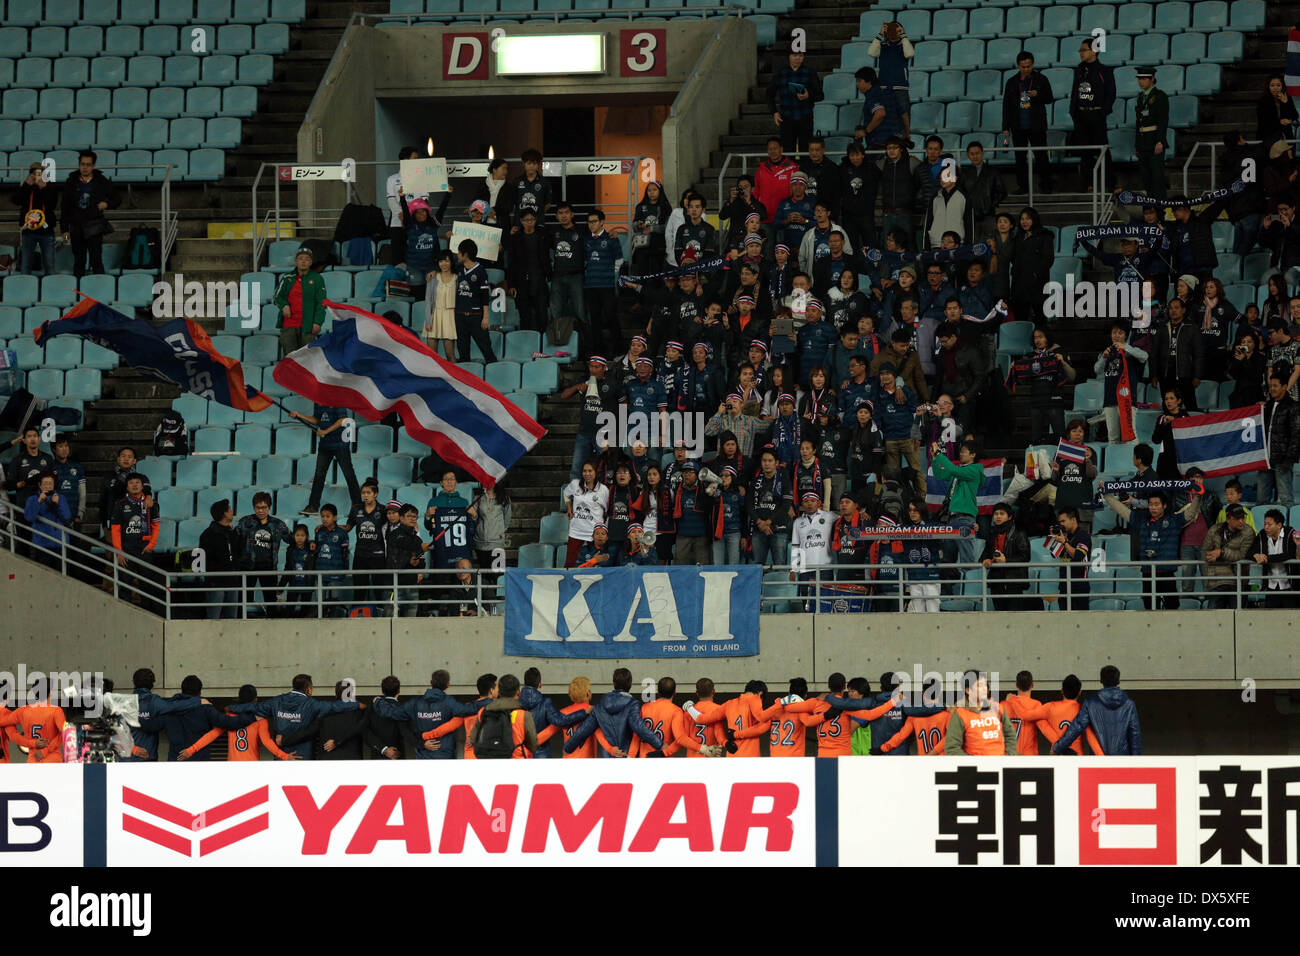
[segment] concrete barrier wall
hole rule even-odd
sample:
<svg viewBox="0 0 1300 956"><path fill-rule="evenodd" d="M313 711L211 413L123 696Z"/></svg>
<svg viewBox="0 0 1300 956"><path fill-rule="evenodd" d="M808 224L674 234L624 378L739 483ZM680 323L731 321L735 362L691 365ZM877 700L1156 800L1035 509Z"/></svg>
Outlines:
<svg viewBox="0 0 1300 956"><path fill-rule="evenodd" d="M599 689L616 667L627 666L637 680L672 675L685 687L701 675L711 677L723 691L736 691L756 677L775 687L798 675L820 684L835 670L876 680L884 670L959 671L969 666L997 672L1008 682L1020 668L1032 670L1041 688L1073 672L1089 682L1103 663L1113 661L1123 669L1125 686L1134 689L1228 689L1250 678L1260 688L1293 688L1300 684L1300 664L1294 612L1282 610L975 614L763 615L760 626L760 654L754 657L698 659L523 659L504 656L502 618L200 621L164 621L92 587L73 582L31 562L0 551L0 580L6 585L0 611L7 624L0 636L0 670L98 671L123 684L137 667L152 667L164 688L175 690L184 676L196 672L213 695L233 694L242 683L255 683L263 693L288 686L295 673L311 673L323 691L343 676L355 679L363 692L374 692L385 675L397 674L408 689L427 684L432 669L448 668L456 692L469 692L481 672L521 674L528 666L540 666L547 687L558 694L573 676L587 675Z"/></svg>
<svg viewBox="0 0 1300 956"><path fill-rule="evenodd" d="M28 670L98 672L122 685L128 683L132 671L140 667L151 667L161 682L164 669L164 620L89 586L70 581L45 567L0 549L0 577L4 598L0 605L4 623L0 630L0 669L16 674L21 664Z"/></svg>

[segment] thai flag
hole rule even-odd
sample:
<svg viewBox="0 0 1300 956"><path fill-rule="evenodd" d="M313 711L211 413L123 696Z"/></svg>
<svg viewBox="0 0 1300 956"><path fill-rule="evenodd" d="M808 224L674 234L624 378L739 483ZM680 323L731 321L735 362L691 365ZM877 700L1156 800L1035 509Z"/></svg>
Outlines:
<svg viewBox="0 0 1300 956"><path fill-rule="evenodd" d="M1064 553L1065 545L1054 537L1050 535L1044 540L1044 547L1048 550L1052 557L1059 559Z"/></svg>
<svg viewBox="0 0 1300 956"><path fill-rule="evenodd" d="M1300 29L1293 28L1289 31L1285 67L1285 84L1290 95L1294 97L1300 95Z"/></svg>
<svg viewBox="0 0 1300 956"><path fill-rule="evenodd" d="M345 407L376 421L397 410L409 434L435 451L443 459L466 470L485 486L492 486L546 433L543 427L481 379L440 358L409 330L356 307L325 301L333 320L331 330L283 359L274 369L274 381L320 404Z"/></svg>
<svg viewBox="0 0 1300 956"><path fill-rule="evenodd" d="M1193 467L1201 468L1207 478L1264 470L1269 467L1268 448L1264 433L1262 404L1232 410L1175 418L1172 425L1179 470L1184 472Z"/></svg>
<svg viewBox="0 0 1300 956"><path fill-rule="evenodd" d="M1072 443L1061 438L1058 443L1056 457L1058 461L1071 462L1082 465L1086 459L1087 450L1085 446Z"/></svg>
<svg viewBox="0 0 1300 956"><path fill-rule="evenodd" d="M1005 464L1005 458L979 460L985 470L985 478L977 493L978 514L991 514L993 508L1002 498L1002 477ZM935 477L932 468L928 468L926 479L926 503L931 512L937 512L941 507L948 492L949 483Z"/></svg>

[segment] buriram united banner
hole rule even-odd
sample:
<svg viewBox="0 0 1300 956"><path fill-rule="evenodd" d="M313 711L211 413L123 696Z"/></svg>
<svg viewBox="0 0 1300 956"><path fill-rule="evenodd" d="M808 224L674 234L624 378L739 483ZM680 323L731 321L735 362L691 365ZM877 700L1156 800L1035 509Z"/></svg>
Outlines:
<svg viewBox="0 0 1300 956"><path fill-rule="evenodd" d="M1294 866L1300 863L1300 757L1266 757L745 759L741 760L460 762L434 768L421 761L377 762L152 764L0 766L5 814L0 859L18 866L285 866L357 864L378 866L479 865L507 858L512 865L599 864L642 867L711 864L826 866L886 860L892 865L1187 866L1250 865Z"/></svg>
<svg viewBox="0 0 1300 956"><path fill-rule="evenodd" d="M691 566L593 568L584 570L506 569L505 653L512 656L590 658L739 657L757 655L761 596L761 569L755 565L702 568Z"/></svg>

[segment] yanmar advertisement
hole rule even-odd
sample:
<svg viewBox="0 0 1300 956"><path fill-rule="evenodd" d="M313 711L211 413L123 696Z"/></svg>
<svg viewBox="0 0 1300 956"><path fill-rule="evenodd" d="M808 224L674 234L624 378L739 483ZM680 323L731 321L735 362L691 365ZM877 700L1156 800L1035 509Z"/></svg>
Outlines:
<svg viewBox="0 0 1300 956"><path fill-rule="evenodd" d="M107 862L109 866L362 864L425 866L435 856L441 864L485 864L508 855L512 864L596 863L634 866L690 864L814 865L814 762L741 760L604 761L548 761L457 762L449 774L425 761L387 764L380 773L363 763L261 763L188 766L173 764L109 766L107 778Z"/></svg>

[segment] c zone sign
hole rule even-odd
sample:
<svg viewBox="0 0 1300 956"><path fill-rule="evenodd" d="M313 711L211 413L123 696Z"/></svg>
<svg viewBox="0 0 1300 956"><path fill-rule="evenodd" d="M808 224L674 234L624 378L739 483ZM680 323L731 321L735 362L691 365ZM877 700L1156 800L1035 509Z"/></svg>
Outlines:
<svg viewBox="0 0 1300 956"><path fill-rule="evenodd" d="M108 768L108 865L259 865L270 859L303 864L430 865L487 863L508 854L512 863L552 865L560 861L637 866L709 863L812 865L815 840L813 761L676 761L665 774L663 761L561 761L503 765L492 762L457 762L450 774L417 760L384 767L381 775L355 764L139 765ZM193 805L199 793L209 808Z"/></svg>
<svg viewBox="0 0 1300 956"><path fill-rule="evenodd" d="M488 56L489 44L489 33L457 33L447 32L442 35L442 79L447 80L486 80L489 76Z"/></svg>

